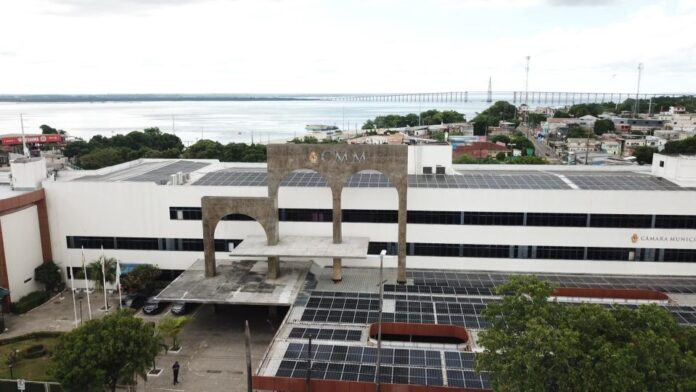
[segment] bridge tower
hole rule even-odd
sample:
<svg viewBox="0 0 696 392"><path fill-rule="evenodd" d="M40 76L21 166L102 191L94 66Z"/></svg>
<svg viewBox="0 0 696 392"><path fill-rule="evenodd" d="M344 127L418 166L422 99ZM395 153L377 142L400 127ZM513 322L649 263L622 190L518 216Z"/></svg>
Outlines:
<svg viewBox="0 0 696 392"><path fill-rule="evenodd" d="M489 80L487 93L487 97L486 101L487 103L491 103L492 101L492 79L489 75Z"/></svg>

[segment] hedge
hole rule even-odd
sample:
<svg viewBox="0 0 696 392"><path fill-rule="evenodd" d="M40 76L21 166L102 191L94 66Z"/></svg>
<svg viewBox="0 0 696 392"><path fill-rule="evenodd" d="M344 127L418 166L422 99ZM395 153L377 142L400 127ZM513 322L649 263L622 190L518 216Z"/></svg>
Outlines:
<svg viewBox="0 0 696 392"><path fill-rule="evenodd" d="M55 338L59 337L65 333L63 332L41 331L43 332L34 332L10 338L0 340L0 346L28 340L34 340L44 338L50 338L55 337Z"/></svg>
<svg viewBox="0 0 696 392"><path fill-rule="evenodd" d="M51 298L51 293L46 291L35 291L19 299L19 301L11 303L10 309L12 313L19 314L25 313L30 310L39 306L47 301Z"/></svg>

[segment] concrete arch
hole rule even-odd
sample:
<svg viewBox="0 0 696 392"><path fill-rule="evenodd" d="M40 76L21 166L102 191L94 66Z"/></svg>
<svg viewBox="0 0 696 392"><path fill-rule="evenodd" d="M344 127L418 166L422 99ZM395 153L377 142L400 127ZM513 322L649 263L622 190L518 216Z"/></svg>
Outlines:
<svg viewBox="0 0 696 392"><path fill-rule="evenodd" d="M406 145L318 145L272 144L267 146L267 171L268 197L274 201L274 207L277 207L278 193L281 181L290 173L299 169L309 169L317 172L325 178L332 192L333 220L333 243L342 243L341 219L341 199L342 189L353 174L366 170L377 170L386 175L397 190L399 200L398 225L398 273L397 280L401 283L406 283L406 226L408 167L408 150ZM340 259L334 259L334 281L340 281L342 277Z"/></svg>
<svg viewBox="0 0 696 392"><path fill-rule="evenodd" d="M255 219L264 229L269 245L276 245L279 239L278 226L277 201L267 197L228 197L204 196L201 200L205 266L205 277L212 277L216 275L214 233L218 223L226 216L232 214L243 214ZM274 279L278 277L279 262L277 257L269 257L269 278Z"/></svg>

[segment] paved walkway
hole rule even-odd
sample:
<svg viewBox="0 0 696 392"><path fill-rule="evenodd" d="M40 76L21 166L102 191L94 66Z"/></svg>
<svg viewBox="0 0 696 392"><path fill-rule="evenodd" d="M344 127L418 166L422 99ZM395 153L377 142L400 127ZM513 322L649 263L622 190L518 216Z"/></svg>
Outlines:
<svg viewBox="0 0 696 392"><path fill-rule="evenodd" d="M193 315L193 321L185 327L179 338L182 348L178 354L171 353L159 356L156 360L157 367L165 370L158 377L149 377L147 382L139 381L138 391L209 392L243 392L247 391L244 333L244 320L249 319L251 333L253 370L255 370L274 334L274 328L269 319L268 308L248 306L220 306L216 314L212 305L205 305L198 308ZM177 360L180 365L179 384L173 386L172 364ZM275 324L280 323L280 318Z"/></svg>
<svg viewBox="0 0 696 392"><path fill-rule="evenodd" d="M80 294L81 300L76 294L76 305L74 309L70 292L66 291L61 295L57 295L42 305L22 315L4 314L6 331L0 335L0 339L8 338L38 331L69 331L75 327L75 310L77 310L77 319L79 324L80 316L80 307L82 307L82 318L85 322L89 320L89 315L86 295ZM93 318L100 318L107 314L103 311L104 303L104 295L99 292L89 294ZM118 294L107 295L110 309L115 309L118 305Z"/></svg>

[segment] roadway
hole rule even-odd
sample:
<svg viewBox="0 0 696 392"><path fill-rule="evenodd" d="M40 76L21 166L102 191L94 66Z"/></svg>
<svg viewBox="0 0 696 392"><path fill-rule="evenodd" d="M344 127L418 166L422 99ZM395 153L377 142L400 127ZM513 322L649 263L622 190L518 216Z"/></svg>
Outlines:
<svg viewBox="0 0 696 392"><path fill-rule="evenodd" d="M525 135L533 144L535 148L535 156L545 157L551 163L560 163L560 159L556 157L554 149L544 143L539 142L534 135L534 130L524 125L520 125L517 129Z"/></svg>

